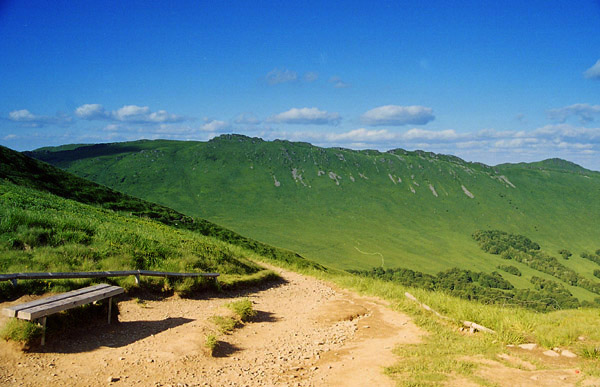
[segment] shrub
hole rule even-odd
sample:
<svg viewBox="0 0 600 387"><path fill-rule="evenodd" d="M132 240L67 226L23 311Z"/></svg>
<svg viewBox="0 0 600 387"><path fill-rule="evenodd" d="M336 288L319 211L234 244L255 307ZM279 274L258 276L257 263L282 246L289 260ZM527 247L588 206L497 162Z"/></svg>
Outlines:
<svg viewBox="0 0 600 387"><path fill-rule="evenodd" d="M557 252L565 259L570 259L568 258L572 256L572 254L569 250L563 249L562 249Z"/></svg>
<svg viewBox="0 0 600 387"><path fill-rule="evenodd" d="M514 266L510 265L499 265L498 268L508 273L512 274L516 276L521 276L522 274L518 268Z"/></svg>

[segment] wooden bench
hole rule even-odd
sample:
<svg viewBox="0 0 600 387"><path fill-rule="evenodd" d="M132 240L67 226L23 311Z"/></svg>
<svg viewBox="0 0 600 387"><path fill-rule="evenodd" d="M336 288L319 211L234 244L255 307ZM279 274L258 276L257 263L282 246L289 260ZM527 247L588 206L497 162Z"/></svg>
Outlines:
<svg viewBox="0 0 600 387"><path fill-rule="evenodd" d="M41 344L45 346L46 317L49 315L107 298L109 299L108 310L108 322L110 325L112 308L112 297L124 293L124 289L118 286L114 286L106 284L100 284L56 295L21 304L3 308L3 314L12 317L31 321L41 319L41 323L43 330Z"/></svg>

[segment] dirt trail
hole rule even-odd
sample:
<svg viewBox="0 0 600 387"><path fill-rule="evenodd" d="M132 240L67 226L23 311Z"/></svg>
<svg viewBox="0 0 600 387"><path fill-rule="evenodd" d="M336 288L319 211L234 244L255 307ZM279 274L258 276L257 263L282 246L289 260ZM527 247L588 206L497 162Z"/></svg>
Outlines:
<svg viewBox="0 0 600 387"><path fill-rule="evenodd" d="M281 274L282 281L266 289L252 289L248 293L224 296L212 294L203 299L182 299L175 297L140 304L134 298L119 301L119 322L109 325L102 319L68 332L49 334L46 346L29 353L22 352L14 343L0 342L0 385L41 386L68 386L75 385L98 386L354 386L393 386L396 382L383 374L383 368L399 360L390 352L398 344L419 342L426 333L414 325L408 316L393 311L380 299L363 297L351 292L339 289L328 283L276 268L271 268ZM539 354L541 369L520 359L520 355L530 358L531 354L514 351L514 355L500 355L497 361L473 358L469 360L482 365L476 373L480 379L501 385L537 386L572 385L582 382L573 359L552 365ZM223 305L238 296L248 296L259 314L252 321L229 335L224 335L215 357L207 356L204 344L205 335L216 328L209 317L229 313ZM472 380L450 375L447 385L478 385ZM584 385L598 385L600 379L582 381ZM14 303L28 301L30 297L24 297ZM0 316L0 326L7 318Z"/></svg>
<svg viewBox="0 0 600 387"><path fill-rule="evenodd" d="M119 322L110 326L102 322L85 328L48 336L46 346L36 352L23 353L12 343L0 342L0 383L24 385L107 385L112 378L112 385L181 385L239 386L248 385L345 385L395 385L393 381L382 373L384 366L394 364L392 349L397 343L418 343L423 332L410 321L409 317L389 310L381 300L362 297L313 278L275 268L284 279L275 286L247 294L258 313L252 321L230 335L221 335L222 341L215 357L207 356L203 344L205 336L215 326L207 319L213 315L226 313L221 306L232 298L182 299L176 297L140 304L134 300L121 300Z"/></svg>

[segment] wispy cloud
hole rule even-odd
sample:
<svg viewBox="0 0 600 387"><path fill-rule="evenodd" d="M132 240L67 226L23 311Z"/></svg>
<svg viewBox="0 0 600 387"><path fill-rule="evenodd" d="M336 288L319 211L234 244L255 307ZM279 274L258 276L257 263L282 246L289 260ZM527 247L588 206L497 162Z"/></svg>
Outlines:
<svg viewBox="0 0 600 387"><path fill-rule="evenodd" d="M331 83L332 84L334 88L347 88L351 86L349 83L345 82L338 76L333 76L329 79L329 83Z"/></svg>
<svg viewBox="0 0 600 387"><path fill-rule="evenodd" d="M593 66L588 69L583 73L585 78L592 79L600 79L600 58Z"/></svg>
<svg viewBox="0 0 600 387"><path fill-rule="evenodd" d="M48 125L59 125L63 126L71 124L72 118L68 116L60 114L53 116L45 116L33 114L29 110L25 109L15 110L10 112L7 118L11 121L20 123L25 126L34 127L42 127Z"/></svg>
<svg viewBox="0 0 600 387"><path fill-rule="evenodd" d="M293 108L289 110L270 117L266 120L269 122L296 124L330 125L336 125L340 122L341 118L338 113L331 113L321 110L315 107L311 108L304 108Z"/></svg>
<svg viewBox="0 0 600 387"><path fill-rule="evenodd" d="M312 82L316 81L319 77L319 74L316 72L306 72L303 77L304 81L308 82Z"/></svg>
<svg viewBox="0 0 600 387"><path fill-rule="evenodd" d="M361 120L364 124L372 126L381 126L385 125L389 126L414 125L423 125L435 119L432 108L421 106L409 106L385 105L370 110L366 112L361 116Z"/></svg>
<svg viewBox="0 0 600 387"><path fill-rule="evenodd" d="M567 121L571 117L577 117L582 123L586 123L590 122L594 120L596 116L600 116L600 105L578 104L574 104L563 108L553 109L548 111L548 115L550 119L563 123Z"/></svg>
<svg viewBox="0 0 600 387"><path fill-rule="evenodd" d="M185 118L168 112L164 110L159 110L155 112L151 112L148 106L126 105L114 111L110 112L106 111L104 107L100 104L85 104L78 107L75 111L75 115L80 118L88 120L101 120L106 119L120 122L143 123L172 123L185 121Z"/></svg>
<svg viewBox="0 0 600 387"><path fill-rule="evenodd" d="M265 75L265 79L268 84L273 85L284 83L292 82L296 81L298 77L296 72L288 69L283 68L279 69L280 68L275 68Z"/></svg>

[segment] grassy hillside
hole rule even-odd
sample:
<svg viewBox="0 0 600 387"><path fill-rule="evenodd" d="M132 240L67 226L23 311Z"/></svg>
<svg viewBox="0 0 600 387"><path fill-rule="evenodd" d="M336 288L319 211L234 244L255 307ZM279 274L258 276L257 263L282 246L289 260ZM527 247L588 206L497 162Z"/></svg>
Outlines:
<svg viewBox="0 0 600 387"><path fill-rule="evenodd" d="M558 251L565 249L573 252L572 258L560 262L591 281L597 265L578 254L599 249L600 211L600 173L589 171L562 160L552 160L531 164L490 166L467 162L455 157L418 151L410 152L399 149L387 152L319 148L309 144L280 141L267 142L259 139L227 134L208 142L140 141L126 143L47 148L29 154L76 174L126 193L169 206L188 215L200 216L258 240L296 251L309 258L341 269L369 269L376 266L387 268L401 267L432 274L455 267L490 273L507 262L502 257L483 252L471 236L478 230L496 229L526 236L539 244L545 253L559 258ZM520 262L511 262L523 275L505 277L518 288L533 288L530 278L557 279ZM591 300L597 296L587 290L563 283L577 298Z"/></svg>
<svg viewBox="0 0 600 387"><path fill-rule="evenodd" d="M136 198L86 180L61 170L46 163L41 162L4 147L0 147L0 182L7 183L12 183L17 186L30 188L34 191L48 192L59 197L115 211L136 217L154 220L168 226L191 231L218 239L224 242L236 245L272 259L283 261L299 266L313 266L322 270L321 266L307 260L293 252L270 246L243 236L227 229L205 220L185 215L167 207Z"/></svg>
<svg viewBox="0 0 600 387"><path fill-rule="evenodd" d="M225 284L236 278L241 278L259 274L263 270L247 258L257 256L252 252L210 237L206 237L191 231L177 229L148 219L122 214L58 197L54 195L5 182L0 185L0 273L22 272L124 270L136 269L183 272L222 272ZM87 282L83 280L50 282L40 281L24 281L27 291L47 291L53 286L71 286L75 282ZM167 282L179 291L189 291L201 283L189 280ZM7 281L0 284L0 299L17 292ZM116 280L127 287L133 284L132 278Z"/></svg>

